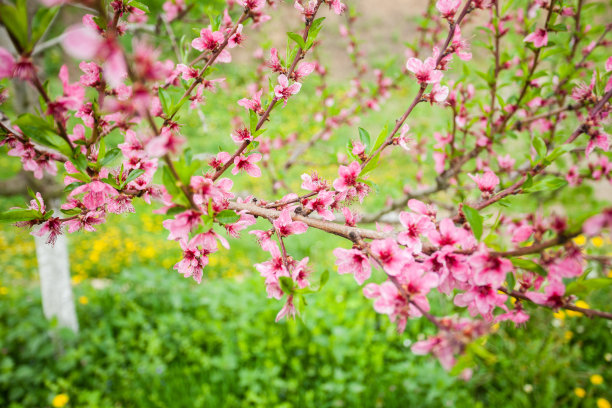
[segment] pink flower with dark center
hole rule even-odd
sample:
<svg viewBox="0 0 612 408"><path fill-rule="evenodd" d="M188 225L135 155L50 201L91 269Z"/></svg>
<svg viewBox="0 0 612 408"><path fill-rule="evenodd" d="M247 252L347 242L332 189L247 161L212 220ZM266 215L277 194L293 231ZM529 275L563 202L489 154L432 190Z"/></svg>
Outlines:
<svg viewBox="0 0 612 408"><path fill-rule="evenodd" d="M321 191L315 198L309 199L304 207L310 210L315 211L324 219L330 221L336 220L333 212L329 208L334 202L335 193L331 191Z"/></svg>
<svg viewBox="0 0 612 408"><path fill-rule="evenodd" d="M444 219L440 221L439 228L439 232L434 230L434 231L429 232L427 236L432 243L440 247L460 245L465 248L471 246L472 242L470 239L470 234L464 229L456 227L451 219Z"/></svg>
<svg viewBox="0 0 612 408"><path fill-rule="evenodd" d="M259 167L255 163L261 160L262 156L258 153L254 153L247 156L239 155L234 158L234 167L231 172L235 175L241 171L245 171L249 175L252 177L261 177L261 171Z"/></svg>
<svg viewBox="0 0 612 408"><path fill-rule="evenodd" d="M469 262L473 270L472 281L475 285L483 286L488 285L497 288L501 286L505 279L507 274L513 270L513 264L507 259L492 255L486 251L480 251L475 253L470 257Z"/></svg>
<svg viewBox="0 0 612 408"><path fill-rule="evenodd" d="M62 234L62 223L59 218L53 217L41 225L40 229L32 234L41 237L48 234L46 243L54 246L58 236Z"/></svg>
<svg viewBox="0 0 612 408"><path fill-rule="evenodd" d="M544 293L531 292L531 291L524 293L528 298L535 303L557 309L561 307L566 303L564 298L565 290L565 286L561 281L557 280L551 280L546 288L545 287Z"/></svg>
<svg viewBox="0 0 612 408"><path fill-rule="evenodd" d="M84 75L81 75L79 81L82 86L95 87L100 84L100 68L97 64L92 62L88 63L88 62L83 61L79 64L79 68L84 72Z"/></svg>
<svg viewBox="0 0 612 408"><path fill-rule="evenodd" d="M264 6L266 2L266 0L236 0L237 3L241 6L245 8L247 8L251 10L260 11Z"/></svg>
<svg viewBox="0 0 612 408"><path fill-rule="evenodd" d="M292 280L297 283L299 289L303 289L309 286L309 283L307 279L310 276L311 272L310 268L306 267L310 257L304 257L301 261L297 262L293 261L291 275Z"/></svg>
<svg viewBox="0 0 612 408"><path fill-rule="evenodd" d="M394 239L390 238L388 238L381 240L373 240L370 245L370 250L373 256L377 258L381 263L383 268L386 273L392 276L396 276L400 274L403 267L412 258L408 253L401 250Z"/></svg>
<svg viewBox="0 0 612 408"><path fill-rule="evenodd" d="M400 222L405 229L399 233L397 238L399 243L406 246L414 253L421 252L422 247L422 243L420 239L421 234L426 235L431 231L435 230L435 226L428 217L425 216L407 212L402 212L399 216Z"/></svg>
<svg viewBox="0 0 612 408"><path fill-rule="evenodd" d="M259 244L264 251L273 252L271 251L277 250L277 246L275 242L271 238L274 232L270 230L266 231L257 230L253 230L248 233L255 235Z"/></svg>
<svg viewBox="0 0 612 408"><path fill-rule="evenodd" d="M168 237L169 240L187 240L190 234L198 225L202 223L201 214L193 210L188 210L184 212L177 214L174 219L164 220L162 224L170 233Z"/></svg>
<svg viewBox="0 0 612 408"><path fill-rule="evenodd" d="M287 78L285 74L280 74L278 78L279 85L276 85L274 89L275 97L280 100L281 99L285 100L285 107L289 97L298 93L301 88L301 84L298 82L296 82L291 85L290 86Z"/></svg>
<svg viewBox="0 0 612 408"><path fill-rule="evenodd" d="M431 83L429 84L439 83L443 76L442 72L436 69L435 61L432 57L428 57L424 62L416 58L409 58L406 64L407 70L415 74L417 81L422 84L425 83Z"/></svg>
<svg viewBox="0 0 612 408"><path fill-rule="evenodd" d="M363 288L364 297L376 299L374 302L374 310L378 313L387 314L392 322L397 322L398 330L400 333L404 331L409 313L411 309L407 300L398 290L396 286L388 280L380 285L373 283L369 283Z"/></svg>
<svg viewBox="0 0 612 408"><path fill-rule="evenodd" d="M498 307L506 308L504 304L507 299L506 295L498 293L496 288L487 285L485 286L474 286L464 293L461 293L455 296L454 301L455 305L462 307L467 306L471 316L476 316L477 314L481 314L485 320L492 321L493 319L493 310Z"/></svg>
<svg viewBox="0 0 612 408"><path fill-rule="evenodd" d="M105 222L105 213L102 211L90 211L85 214L78 215L74 218L64 222L67 227L69 233L72 233L82 229L91 232L95 232L94 225L101 224Z"/></svg>
<svg viewBox="0 0 612 408"><path fill-rule="evenodd" d="M335 14L339 15L343 13L346 9L346 5L344 4L339 0L325 0L325 1L334 12Z"/></svg>
<svg viewBox="0 0 612 408"><path fill-rule="evenodd" d="M590 138L585 151L587 158L593 150L597 147L601 148L603 151L608 152L609 150L610 143L608 134L601 130L595 130L594 134Z"/></svg>
<svg viewBox="0 0 612 408"><path fill-rule="evenodd" d="M349 166L340 166L338 172L340 177L333 181L333 188L340 192L344 192L350 188L356 186L358 176L361 171L361 166L357 161L353 161Z"/></svg>
<svg viewBox="0 0 612 408"><path fill-rule="evenodd" d="M204 28L200 31L200 36L192 41L192 47L199 51L209 50L211 51L216 49L224 40L224 36L222 32L218 31L213 32L210 27Z"/></svg>
<svg viewBox="0 0 612 408"><path fill-rule="evenodd" d="M181 146L187 141L183 137L172 131L167 127L163 127L160 135L151 139L147 144L145 150L152 157L160 157L169 154L178 154L181 150Z"/></svg>
<svg viewBox="0 0 612 408"><path fill-rule="evenodd" d="M69 196L72 197L82 193L86 193L83 199L83 203L87 209L94 210L104 205L110 197L113 197L119 194L113 187L99 180L95 180L91 182L78 187L73 190L72 191Z"/></svg>
<svg viewBox="0 0 612 408"><path fill-rule="evenodd" d="M187 81L199 77L199 70L196 68L188 66L184 64L177 64L176 69L181 75L182 79L186 80Z"/></svg>
<svg viewBox="0 0 612 408"><path fill-rule="evenodd" d="M252 110L258 114L263 114L263 111L261 103L261 97L264 89L260 89L258 92L254 93L252 99L245 98L238 101L238 104L248 110Z"/></svg>
<svg viewBox="0 0 612 408"><path fill-rule="evenodd" d="M107 201L107 211L114 214L131 213L135 213L135 209L132 203L132 197L124 194L120 194Z"/></svg>
<svg viewBox="0 0 612 408"><path fill-rule="evenodd" d="M285 304L283 307L279 312L276 317L275 322L279 322L282 318L286 317L295 319L295 318L297 311L293 303L293 295L289 295Z"/></svg>
<svg viewBox="0 0 612 408"><path fill-rule="evenodd" d="M525 37L524 42L529 42L533 43L534 47L539 48L547 45L548 43L548 35L546 30L541 28L539 29L538 29L534 32L529 34Z"/></svg>
<svg viewBox="0 0 612 408"><path fill-rule="evenodd" d="M300 221L293 221L291 218L291 210L287 208L282 211L280 215L277 219L273 221L273 224L276 229L281 237L286 237L291 235L295 235L304 233L309 228L306 224Z"/></svg>
<svg viewBox="0 0 612 408"><path fill-rule="evenodd" d="M238 221L234 223L230 224L225 224L224 226L229 235L235 238L240 238L240 231L241 231L256 223L256 219L253 215L242 212Z"/></svg>
<svg viewBox="0 0 612 408"><path fill-rule="evenodd" d="M232 139L237 145L241 145L243 142L248 141L252 141L253 139L252 135L251 134L248 129L244 128L243 128L235 130L231 135L230 135Z"/></svg>
<svg viewBox="0 0 612 408"><path fill-rule="evenodd" d="M441 13L443 17L447 19L452 20L456 12L461 4L461 0L438 0L436 4L437 10Z"/></svg>
<svg viewBox="0 0 612 408"><path fill-rule="evenodd" d="M355 279L360 286L364 281L370 278L371 274L371 266L367 256L357 249L352 249L336 248L333 252L336 258L335 264L338 266L338 274L353 274Z"/></svg>
<svg viewBox="0 0 612 408"><path fill-rule="evenodd" d="M267 66L272 69L273 72L282 73L286 72L285 71L284 67L282 65L278 56L278 52L276 48L271 48L270 51L270 58L266 63Z"/></svg>

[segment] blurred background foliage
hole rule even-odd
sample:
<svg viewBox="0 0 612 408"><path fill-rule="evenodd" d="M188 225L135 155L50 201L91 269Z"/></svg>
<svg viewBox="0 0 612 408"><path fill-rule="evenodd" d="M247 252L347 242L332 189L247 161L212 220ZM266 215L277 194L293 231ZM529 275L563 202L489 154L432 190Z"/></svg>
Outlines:
<svg viewBox="0 0 612 408"><path fill-rule="evenodd" d="M469 355L475 371L472 380L465 382L454 373L446 373L433 358L412 355L408 346L435 330L427 321L410 321L405 333L399 336L385 317L376 314L351 277L334 274L321 292L308 297L308 306L302 319L274 324L281 302L266 298L263 282L251 266L266 259L250 235L230 242L232 248L212 255L201 286L171 270L181 251L160 224L165 216L152 214L149 206L138 202L135 215L110 216L96 233L76 233L69 237L71 269L81 330L77 337L65 330L54 336L54 325L43 318L32 238L27 232L3 224L0 228L0 406L12 407L293 407L503 407L609 407L612 400L612 323L559 312L531 309L534 317L521 329L504 323L479 344L478 352ZM181 111L182 130L195 154L233 148L230 136L235 118L248 119L236 100L247 96L246 85L255 79L255 69L248 59L258 45L284 47L286 31L297 31L301 24L289 1L272 14L276 22L253 34L246 27L247 43L232 53L239 63L218 67L211 77L226 77L225 87L212 95L201 109ZM362 117L360 124L374 135L400 115L417 86L401 77L403 44L414 39L423 3L409 0L406 15L391 11L387 22L373 8L397 8L396 1L351 1L362 14L357 26L365 49L374 56L371 63L402 85L379 110ZM488 214L543 211L546 215L562 207L575 218L609 203L609 198L591 185L539 193L493 207ZM435 177L430 153L416 160L398 151L372 176L380 189L367 199L365 210L379 208L389 196L398 197L405 185L416 188L414 174L422 168L425 181ZM302 141L322 126L312 119L320 98L315 91L321 80L312 76L288 106L273 113L266 136L283 139L296 132ZM337 172L337 155L357 133L356 126L339 128L330 141L319 144L303 156L304 165L296 166L284 175L291 188L299 188L299 175L314 167L330 178ZM344 45L335 33L342 19L328 13L319 54L322 62L341 69L330 70L329 92L346 92L351 67ZM345 244L341 239L310 230L307 237L287 240L288 251L297 258L310 256L314 280L334 264L330 249ZM409 120L416 143L433 144L432 131L445 131L451 117L448 110L424 105ZM58 47L49 49L42 61L53 89L59 89L55 75L67 58ZM269 184L239 175L234 189L273 199ZM455 61L449 78L467 77L483 93L487 83L461 61ZM576 241L595 254L610 254L610 240L604 236L588 240L581 236ZM66 7L49 36L59 35L65 25L78 20L82 11ZM198 2L190 17L218 14L224 1ZM2 146L0 178L11 178L19 169L19 161L7 157ZM582 300L595 307L609 309L609 293L595 292ZM444 298L432 295L432 306L435 313L459 313ZM201 24L173 24L177 37L193 38ZM23 204L23 197L0 198L0 209ZM510 153L516 158L530 147L517 138ZM439 196L441 201L458 202L473 192L468 189L455 197ZM153 17L161 11L161 0L148 2ZM600 18L602 10L590 6L585 18ZM476 44L472 47L477 59L486 58L486 52ZM595 273L606 276L612 272L593 266ZM112 134L110 144L117 143L121 136ZM75 81L79 73L72 69L71 78ZM479 108L476 99L468 106Z"/></svg>

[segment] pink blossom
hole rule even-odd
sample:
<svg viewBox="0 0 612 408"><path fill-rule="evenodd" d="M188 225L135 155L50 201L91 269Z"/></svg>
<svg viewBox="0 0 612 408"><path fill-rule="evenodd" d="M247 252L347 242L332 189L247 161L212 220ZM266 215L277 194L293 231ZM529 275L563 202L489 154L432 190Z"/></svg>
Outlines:
<svg viewBox="0 0 612 408"><path fill-rule="evenodd" d="M437 10L441 13L444 18L452 20L456 12L461 4L461 0L438 0L436 4Z"/></svg>
<svg viewBox="0 0 612 408"><path fill-rule="evenodd" d="M285 72L285 70L281 63L279 58L278 55L278 50L275 48L271 48L270 51L270 58L266 63L267 66L272 69L273 72L281 73Z"/></svg>
<svg viewBox="0 0 612 408"><path fill-rule="evenodd" d="M432 57L428 57L424 62L416 58L409 58L406 64L406 69L413 73L414 73L417 80L420 84L427 83L433 84L435 83L439 83L443 76L442 72L436 69L436 62Z"/></svg>
<svg viewBox="0 0 612 408"><path fill-rule="evenodd" d="M242 7L257 11L261 10L264 6L266 2L266 0L236 0L237 3Z"/></svg>
<svg viewBox="0 0 612 408"><path fill-rule="evenodd" d="M336 248L333 252L336 258L335 264L338 266L338 274L344 274L348 273L354 275L355 279L359 285L362 285L364 281L370 278L371 274L371 266L367 257L360 251L356 249L352 249Z"/></svg>
<svg viewBox="0 0 612 408"><path fill-rule="evenodd" d="M497 288L501 286L505 279L507 274L513 270L513 264L507 259L493 255L486 251L482 250L477 252L470 256L469 262L473 272L471 280L476 285L482 286L489 285L495 288Z"/></svg>
<svg viewBox="0 0 612 408"><path fill-rule="evenodd" d="M533 227L529 225L523 225L517 228L516 228L512 234L512 242L515 243L520 243L525 241L531 236L534 231Z"/></svg>
<svg viewBox="0 0 612 408"><path fill-rule="evenodd" d="M421 252L422 247L422 243L420 239L420 235L426 235L430 232L435 230L435 226L428 217L422 215L406 212L401 212L399 216L400 222L405 229L399 233L397 238L399 243L406 246L414 253Z"/></svg>
<svg viewBox="0 0 612 408"><path fill-rule="evenodd" d="M335 14L339 15L343 13L346 9L346 5L344 4L339 0L325 0L329 7L333 10Z"/></svg>
<svg viewBox="0 0 612 408"><path fill-rule="evenodd" d="M533 292L530 291L525 294L529 299L535 303L548 306L552 308L557 309L561 307L565 304L565 300L563 298L565 291L565 286L561 281L557 280L550 280L543 293Z"/></svg>
<svg viewBox="0 0 612 408"><path fill-rule="evenodd" d="M168 238L170 240L187 240L190 234L198 225L202 223L201 214L193 210L187 210L187 211L177 214L174 219L169 219L162 222L163 226L170 231Z"/></svg>
<svg viewBox="0 0 612 408"><path fill-rule="evenodd" d="M86 213L78 215L73 219L64 222L67 228L69 233L73 233L77 231L82 229L91 232L95 232L94 225L101 224L105 222L105 215L103 211L90 211Z"/></svg>
<svg viewBox="0 0 612 408"><path fill-rule="evenodd" d="M238 101L238 104L248 110L252 110L256 113L263 114L261 102L261 97L264 89L260 89L259 91L253 94L252 99L245 98Z"/></svg>
<svg viewBox="0 0 612 408"><path fill-rule="evenodd" d="M293 295L289 295L285 304L283 307L279 312L276 317L275 322L276 322L280 321L283 317L287 316L287 317L295 319L295 318L297 311L293 303Z"/></svg>
<svg viewBox="0 0 612 408"><path fill-rule="evenodd" d="M455 227L454 222L450 219L447 218L440 221L439 227L439 231L430 231L427 236L432 243L442 248L446 246L451 247L456 245L460 245L465 248L470 247L473 243L473 236L470 240L470 234L464 229Z"/></svg>
<svg viewBox="0 0 612 408"><path fill-rule="evenodd" d="M400 249L395 240L391 238L387 238L382 240L373 240L370 245L370 250L373 256L377 258L386 273L392 276L396 276L400 274L402 269L406 263L411 260L411 256Z"/></svg>
<svg viewBox="0 0 612 408"><path fill-rule="evenodd" d="M321 191L315 198L309 199L304 207L310 210L315 211L324 219L330 221L335 220L334 213L328 208L334 203L335 193L331 191Z"/></svg>
<svg viewBox="0 0 612 408"><path fill-rule="evenodd" d="M230 135L232 139L236 144L240 145L246 141L252 141L253 139L252 135L251 134L248 129L244 128L243 128L235 130L231 135Z"/></svg>
<svg viewBox="0 0 612 408"><path fill-rule="evenodd" d="M241 155L234 157L234 166L235 166L232 170L232 174L236 175L241 171L245 171L249 176L254 177L261 177L261 170L255 163L261 160L262 156L258 153L254 153L247 156Z"/></svg>
<svg viewBox="0 0 612 408"><path fill-rule="evenodd" d="M449 94L449 88L446 86L442 86L438 83L435 83L432 88L431 92L430 93L430 99L432 103L435 102L440 103L444 102L447 98Z"/></svg>
<svg viewBox="0 0 612 408"><path fill-rule="evenodd" d="M583 231L586 235L590 236L594 236L600 233L602 229L607 228L612 229L612 208L608 208L603 210L601 214L598 214L588 219L583 225Z"/></svg>
<svg viewBox="0 0 612 408"><path fill-rule="evenodd" d="M184 0L171 0L164 2L162 7L165 13L166 21L170 22L177 18L178 15L183 12L186 8Z"/></svg>
<svg viewBox="0 0 612 408"><path fill-rule="evenodd" d="M357 161L353 161L349 166L340 166L338 172L340 177L333 181L333 188L340 192L343 192L356 185L358 176L361 171L361 166Z"/></svg>
<svg viewBox="0 0 612 408"><path fill-rule="evenodd" d="M536 32L531 33L525 37L524 42L532 42L534 46L534 47L539 48L547 45L548 43L548 35L546 30L541 28L534 31Z"/></svg>
<svg viewBox="0 0 612 408"><path fill-rule="evenodd" d="M291 210L287 208L282 211L280 215L277 219L273 221L273 224L276 229L281 237L286 237L292 235L296 235L304 233L309 228L306 224L300 221L293 221L291 218Z"/></svg>
<svg viewBox="0 0 612 408"><path fill-rule="evenodd" d="M16 65L16 61L10 52L4 48L0 47L0 79L13 77L14 71Z"/></svg>
<svg viewBox="0 0 612 408"><path fill-rule="evenodd" d="M275 97L280 100L280 99L284 99L286 105L288 98L298 93L301 88L301 84L298 82L296 82L291 85L290 86L287 78L285 74L280 74L278 78L279 85L276 85L274 89Z"/></svg>
<svg viewBox="0 0 612 408"><path fill-rule="evenodd" d="M512 171L513 167L514 167L515 161L509 154L504 155L506 156L497 156L498 163L501 170L508 171L506 172Z"/></svg>
<svg viewBox="0 0 612 408"><path fill-rule="evenodd" d="M110 197L118 195L118 192L110 185L98 180L95 180L91 182L80 186L74 189L70 194L71 197L82 193L86 193L83 199L83 203L87 209L94 210L104 205Z"/></svg>
<svg viewBox="0 0 612 408"><path fill-rule="evenodd" d="M594 134L590 136L590 139L587 145L585 152L586 156L588 157L596 147L602 148L601 149L606 152L609 151L610 143L609 139L609 135L605 132L601 130L595 130Z"/></svg>
<svg viewBox="0 0 612 408"><path fill-rule="evenodd" d="M455 306L463 307L467 306L471 316L475 316L480 313L486 320L491 321L493 320L492 312L497 307L505 308L504 304L507 299L506 295L498 293L496 288L487 285L485 286L474 286L466 292L456 295L454 299Z"/></svg>
<svg viewBox="0 0 612 408"><path fill-rule="evenodd" d="M492 194L496 187L499 185L500 181L498 177L491 171L487 171L482 175L477 175L467 174L477 185L483 194Z"/></svg>
<svg viewBox="0 0 612 408"><path fill-rule="evenodd" d="M317 64L313 63L304 62L299 65L299 67L293 72L293 76L296 81L300 81L303 78L311 74L314 70Z"/></svg>
<svg viewBox="0 0 612 408"><path fill-rule="evenodd" d="M52 217L41 225L41 226L36 232L32 232L32 234L37 236L42 237L48 233L46 244L54 245L58 236L62 234L62 223L58 217Z"/></svg>

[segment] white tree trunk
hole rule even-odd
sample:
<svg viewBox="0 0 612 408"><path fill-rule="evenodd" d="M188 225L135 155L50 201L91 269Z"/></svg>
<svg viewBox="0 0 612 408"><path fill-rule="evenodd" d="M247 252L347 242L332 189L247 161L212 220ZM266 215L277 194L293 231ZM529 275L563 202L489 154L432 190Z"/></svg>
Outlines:
<svg viewBox="0 0 612 408"><path fill-rule="evenodd" d="M45 243L47 237L39 237L35 236L36 251L41 287L43 308L44 316L50 320L57 317L58 327L66 327L72 329L75 333L78 332L78 323L73 296L70 275L67 239L65 235L59 235L54 246L49 245Z"/></svg>

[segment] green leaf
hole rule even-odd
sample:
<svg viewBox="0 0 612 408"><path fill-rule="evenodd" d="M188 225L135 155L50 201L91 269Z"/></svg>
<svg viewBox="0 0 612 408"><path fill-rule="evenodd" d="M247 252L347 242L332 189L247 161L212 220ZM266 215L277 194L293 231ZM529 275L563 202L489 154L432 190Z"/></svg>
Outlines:
<svg viewBox="0 0 612 408"><path fill-rule="evenodd" d="M360 127L358 128L359 132L359 136L362 144L363 143L365 146L367 151L370 145L370 136L366 129L364 129Z"/></svg>
<svg viewBox="0 0 612 408"><path fill-rule="evenodd" d="M232 224L236 222L240 219L240 215L233 211L228 209L227 209L218 213L215 217L219 223L224 224Z"/></svg>
<svg viewBox="0 0 612 408"><path fill-rule="evenodd" d="M88 161L86 157L79 151L78 150L72 162L79 171L84 174L87 174L88 165Z"/></svg>
<svg viewBox="0 0 612 408"><path fill-rule="evenodd" d="M60 8L58 7L53 7L51 8L42 8L38 9L32 20L32 31L31 46L35 45L43 35L58 12Z"/></svg>
<svg viewBox="0 0 612 408"><path fill-rule="evenodd" d="M540 158L546 157L547 149L545 142L538 136L535 136L533 140L533 146L537 153L539 157Z"/></svg>
<svg viewBox="0 0 612 408"><path fill-rule="evenodd" d="M517 258L511 258L510 260L515 267L533 272L546 278L547 274L545 269L540 265L533 261L527 259Z"/></svg>
<svg viewBox="0 0 612 408"><path fill-rule="evenodd" d="M284 276L279 278L279 281L282 291L287 294L292 294L294 290L294 284L293 280L289 277Z"/></svg>
<svg viewBox="0 0 612 408"><path fill-rule="evenodd" d="M25 6L25 2L18 2L17 7L5 4L0 4L0 20L8 31L15 39L21 48L26 51L30 51L28 45L28 32L27 9Z"/></svg>
<svg viewBox="0 0 612 408"><path fill-rule="evenodd" d="M603 289L612 286L612 279L608 278L596 278L585 280L572 282L566 286L566 294L571 294L580 295L584 296L595 290Z"/></svg>
<svg viewBox="0 0 612 408"><path fill-rule="evenodd" d="M378 136L372 149L372 151L376 151L379 147L381 147L387 138L388 134L388 125L385 125L385 126L381 131Z"/></svg>
<svg viewBox="0 0 612 408"><path fill-rule="evenodd" d="M476 209L470 207L466 205L463 206L463 211L468 222L476 239L480 241L483 231L483 218Z"/></svg>
<svg viewBox="0 0 612 408"><path fill-rule="evenodd" d="M170 114L172 100L167 90L161 87L160 87L158 91L159 95L159 99L163 110L167 115Z"/></svg>
<svg viewBox="0 0 612 408"><path fill-rule="evenodd" d="M569 183L564 179L559 177L551 176L546 176L541 178L537 181L535 181L533 185L525 190L526 192L549 191L553 191L566 186Z"/></svg>
<svg viewBox="0 0 612 408"><path fill-rule="evenodd" d="M149 10L148 6L140 2L136 1L130 1L128 4L143 11L148 13L149 11Z"/></svg>
<svg viewBox="0 0 612 408"><path fill-rule="evenodd" d="M113 148L107 152L103 159L99 164L102 168L108 165L114 161L115 159L121 155L121 150L117 148Z"/></svg>
<svg viewBox="0 0 612 408"><path fill-rule="evenodd" d="M140 176L146 172L142 169L133 169L128 175L126 179L121 185L121 189L123 188L132 181L133 181Z"/></svg>
<svg viewBox="0 0 612 408"><path fill-rule="evenodd" d="M287 34L290 39L297 43L298 46L302 49L306 49L306 45L304 40L301 35L292 32L288 32Z"/></svg>
<svg viewBox="0 0 612 408"><path fill-rule="evenodd" d="M258 121L258 117L257 113L251 110L249 110L249 129L252 135L253 134L256 132L256 128Z"/></svg>
<svg viewBox="0 0 612 408"><path fill-rule="evenodd" d="M377 154L377 155L370 160L362 170L360 174L362 177L366 175L370 172L377 168L380 157L380 153Z"/></svg>
<svg viewBox="0 0 612 408"><path fill-rule="evenodd" d="M15 122L25 135L37 143L51 148L60 152L69 157L72 157L72 150L68 144L55 130L50 124L40 117L28 113L20 116Z"/></svg>
<svg viewBox="0 0 612 408"><path fill-rule="evenodd" d="M10 222L28 221L41 218L41 214L35 210L24 209L18 208L20 209L13 209L2 212L0 212L0 222L7 222L12 223Z"/></svg>
<svg viewBox="0 0 612 408"><path fill-rule="evenodd" d="M83 185L86 183L77 181L69 184L64 187L64 192L70 192L77 188L78 187Z"/></svg>

